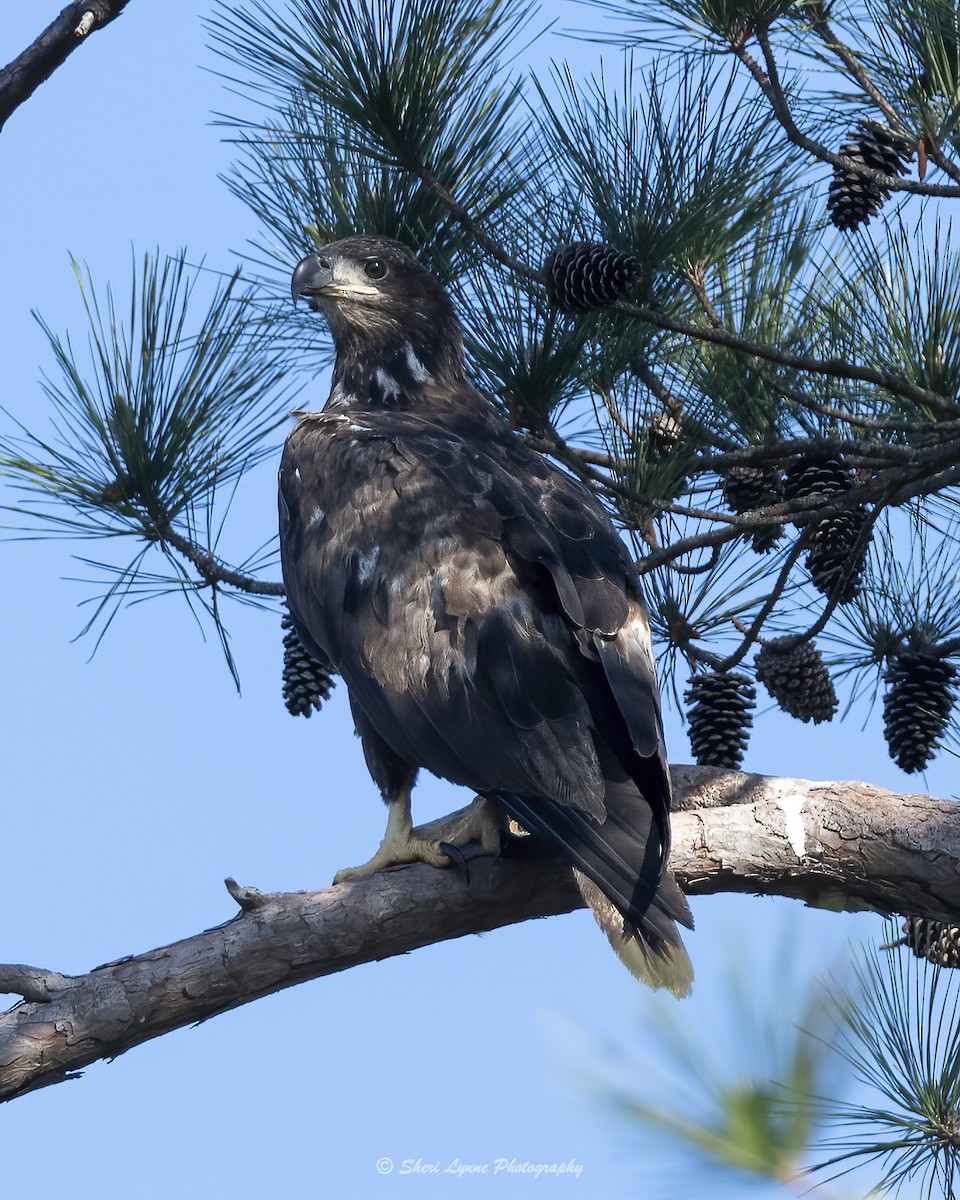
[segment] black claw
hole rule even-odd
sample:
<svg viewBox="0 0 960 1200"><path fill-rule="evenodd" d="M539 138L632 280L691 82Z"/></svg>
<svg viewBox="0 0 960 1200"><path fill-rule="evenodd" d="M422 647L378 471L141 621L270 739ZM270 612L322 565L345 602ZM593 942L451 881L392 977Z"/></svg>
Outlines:
<svg viewBox="0 0 960 1200"><path fill-rule="evenodd" d="M501 827L497 829L498 839L498 846L493 856L494 863L498 862L500 858L506 856L514 839L512 838L507 829Z"/></svg>
<svg viewBox="0 0 960 1200"><path fill-rule="evenodd" d="M438 848L453 861L457 869L463 873L468 888L470 884L470 873L468 860L460 848L450 843L441 841Z"/></svg>

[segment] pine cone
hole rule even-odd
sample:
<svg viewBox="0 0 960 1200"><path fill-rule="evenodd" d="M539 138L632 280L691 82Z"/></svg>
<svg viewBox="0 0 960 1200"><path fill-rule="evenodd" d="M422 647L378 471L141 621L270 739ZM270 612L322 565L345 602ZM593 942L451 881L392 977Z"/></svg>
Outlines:
<svg viewBox="0 0 960 1200"><path fill-rule="evenodd" d="M641 275L641 264L635 257L599 243L580 242L557 247L544 263L543 273L549 298L562 312L593 309L610 305L628 294L637 284Z"/></svg>
<svg viewBox="0 0 960 1200"><path fill-rule="evenodd" d="M333 679L326 669L308 653L299 638L289 613L282 615L281 626L285 632L283 640L283 656L282 693L285 705L290 714L311 717L313 710L319 710L323 701L327 699L333 686Z"/></svg>
<svg viewBox="0 0 960 1200"><path fill-rule="evenodd" d="M831 597L836 593L840 603L848 603L858 594L869 541L863 534L867 514L863 504L852 509L835 513L818 520L814 512L798 518L798 523L816 522L810 541L810 548L805 563L813 584L822 592ZM798 457L788 464L784 478L784 494L789 499L803 499L819 494L825 501L853 488L857 481L856 470L840 458L821 455Z"/></svg>
<svg viewBox="0 0 960 1200"><path fill-rule="evenodd" d="M838 698L819 651L812 642L804 642L789 648L790 637L783 637L765 642L755 658L755 675L784 712L805 722L821 723L832 719L838 707Z"/></svg>
<svg viewBox="0 0 960 1200"><path fill-rule="evenodd" d="M944 967L953 968L960 966L960 925L946 923L923 917L908 917L904 922L902 928L903 937L900 943L908 946L916 957L926 958L930 962Z"/></svg>
<svg viewBox="0 0 960 1200"><path fill-rule="evenodd" d="M907 163L914 157L914 148L910 140L881 122L864 119L849 134L850 139L841 146L839 153L856 163L893 177L903 177ZM831 222L841 230L852 230L876 215L890 194L889 190L856 172L835 166L828 193L827 207Z"/></svg>
<svg viewBox="0 0 960 1200"><path fill-rule="evenodd" d="M811 547L805 563L815 587L830 598L836 594L839 604L849 603L860 591L868 547L868 538L862 535L867 517L865 507L859 504L855 509L836 513L823 519L818 523L812 536Z"/></svg>
<svg viewBox="0 0 960 1200"><path fill-rule="evenodd" d="M780 502L783 498L783 487L779 469L769 465L755 466L732 466L720 482L724 502L732 512L739 514ZM758 552L765 552L776 545L783 533L783 526L769 526L752 532L752 548Z"/></svg>
<svg viewBox="0 0 960 1200"><path fill-rule="evenodd" d="M850 490L856 484L856 471L841 458L825 455L802 455L789 461L784 474L783 493L787 499L804 499L816 493L828 497Z"/></svg>
<svg viewBox="0 0 960 1200"><path fill-rule="evenodd" d="M685 695L688 705L690 747L698 764L736 769L741 763L748 741L756 692L748 678L741 673L712 672L693 675Z"/></svg>
<svg viewBox="0 0 960 1200"><path fill-rule="evenodd" d="M912 773L923 769L939 749L939 740L945 731L957 697L957 669L929 647L903 650L889 661L884 676L887 688L883 703L884 731L891 757L904 771Z"/></svg>

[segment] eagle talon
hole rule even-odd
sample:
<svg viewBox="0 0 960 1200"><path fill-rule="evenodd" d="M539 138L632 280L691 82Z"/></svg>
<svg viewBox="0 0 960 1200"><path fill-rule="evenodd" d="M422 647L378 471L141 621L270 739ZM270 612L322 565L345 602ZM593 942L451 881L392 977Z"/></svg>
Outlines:
<svg viewBox="0 0 960 1200"><path fill-rule="evenodd" d="M441 851L446 854L456 868L463 873L466 884L469 886L470 882L470 876L469 861L460 848L456 845L446 841L442 841L438 843Z"/></svg>
<svg viewBox="0 0 960 1200"><path fill-rule="evenodd" d="M451 849L479 843L483 854L499 856L502 846L502 839L505 833L505 816L499 806L482 797L477 797L471 805L466 815L455 825L448 825L449 833L445 831L441 834L440 844L449 855Z"/></svg>
<svg viewBox="0 0 960 1200"><path fill-rule="evenodd" d="M413 833L410 811L409 791L396 800L390 802L387 827L384 837L376 853L365 864L337 871L333 882L337 884L367 877L389 866L421 862L438 867L449 867L452 861L442 850L437 840L419 837Z"/></svg>

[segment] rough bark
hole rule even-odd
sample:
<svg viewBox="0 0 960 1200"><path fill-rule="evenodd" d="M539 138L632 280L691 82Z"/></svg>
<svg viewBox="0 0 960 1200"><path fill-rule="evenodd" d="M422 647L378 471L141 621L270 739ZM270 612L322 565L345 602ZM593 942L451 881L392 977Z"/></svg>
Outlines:
<svg viewBox="0 0 960 1200"><path fill-rule="evenodd" d="M574 909L582 903L567 868L539 852L527 839L519 839L510 853L497 861L475 855L459 870L443 871L420 865L387 870L369 879L307 893L268 894L227 882L241 912L227 923L165 947L95 968L75 978L29 966L0 966L0 988L25 998L0 1017L0 1100L67 1079L98 1058L113 1057L142 1042L288 986L440 941ZM817 906L919 914L945 918L960 911L960 830L955 803L919 795L899 795L861 783L818 783L688 767L674 768L679 810L674 817L673 870L687 893L747 892L797 897Z"/></svg>
<svg viewBox="0 0 960 1200"><path fill-rule="evenodd" d="M15 59L0 71L0 130L15 110L30 97L39 85L47 79L90 34L113 21L126 6L129 0L82 0L66 6L55 20Z"/></svg>

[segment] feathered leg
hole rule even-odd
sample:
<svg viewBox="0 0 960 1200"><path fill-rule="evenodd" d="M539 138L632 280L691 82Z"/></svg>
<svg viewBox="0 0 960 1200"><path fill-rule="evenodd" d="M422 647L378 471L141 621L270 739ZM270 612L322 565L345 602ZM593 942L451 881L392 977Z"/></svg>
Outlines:
<svg viewBox="0 0 960 1200"><path fill-rule="evenodd" d="M360 736L367 765L388 806L387 827L379 849L366 863L338 871L334 883L366 877L390 865L422 861L438 867L450 867L454 861L440 849L440 842L458 848L479 840L485 853L497 853L501 844L500 832L507 818L500 806L478 796L465 815L454 822L431 822L428 836L415 834L411 814L411 796L418 769L404 760L386 743L357 704L350 698L357 732Z"/></svg>

